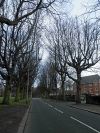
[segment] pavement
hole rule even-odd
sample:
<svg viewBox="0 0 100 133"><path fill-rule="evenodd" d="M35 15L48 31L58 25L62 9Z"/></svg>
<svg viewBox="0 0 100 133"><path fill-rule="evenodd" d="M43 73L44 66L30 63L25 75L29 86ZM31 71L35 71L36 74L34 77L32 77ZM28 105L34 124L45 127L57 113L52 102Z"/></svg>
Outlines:
<svg viewBox="0 0 100 133"><path fill-rule="evenodd" d="M0 105L0 133L17 133L18 127L19 127L19 123L20 123L28 107L27 105Z"/></svg>
<svg viewBox="0 0 100 133"><path fill-rule="evenodd" d="M100 115L100 105L87 104L85 103L77 104L74 102L67 102L66 105L71 107L79 109L93 113Z"/></svg>
<svg viewBox="0 0 100 133"><path fill-rule="evenodd" d="M98 115L100 112L100 107L95 105L87 105L83 104L77 105L75 103L69 102L61 102L50 100L45 100L38 98L36 98L32 100L32 102L28 115L26 123L24 127L24 129L23 133L74 133L100 133L100 115ZM92 113L92 111L96 112L97 113Z"/></svg>
<svg viewBox="0 0 100 133"><path fill-rule="evenodd" d="M20 123L17 133L24 133L25 127L27 123L28 117L30 112L31 106L32 103L30 103L29 107L26 112L21 122Z"/></svg>

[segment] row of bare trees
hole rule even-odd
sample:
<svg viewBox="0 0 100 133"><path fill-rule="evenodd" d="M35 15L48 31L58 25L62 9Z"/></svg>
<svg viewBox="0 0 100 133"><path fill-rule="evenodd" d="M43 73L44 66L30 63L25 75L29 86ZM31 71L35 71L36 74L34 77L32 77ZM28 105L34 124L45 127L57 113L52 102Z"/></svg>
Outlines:
<svg viewBox="0 0 100 133"><path fill-rule="evenodd" d="M51 62L48 62L45 64L41 66L40 73L38 77L39 81L38 88L40 92L41 95L47 97L48 97L51 91L53 91L57 92L57 84L58 78L57 74L55 70L55 66L54 63L50 61Z"/></svg>
<svg viewBox="0 0 100 133"><path fill-rule="evenodd" d="M81 98L80 100L81 94L81 75L83 71L88 69L89 68L90 68L100 61L100 35L100 27L99 23L100 19L99 13L100 9L100 1L98 0L96 0L94 4L90 7L88 7L88 12L87 12L82 16L87 15L93 13L95 13L94 20L90 21L86 20L80 22L77 18L75 19L69 19L68 17L65 19L58 17L60 18L55 19L54 24L46 33L45 36L46 36L45 43L48 44L49 56L49 64L47 72L45 72L46 74L50 76L49 79L49 81L54 73L55 76L53 77L60 77L61 83L62 94L64 99L65 99L65 86L67 78L69 78L74 81L74 85L76 85L76 102L79 103L81 102ZM52 85L59 84L56 79L55 83L52 83L51 88L55 87ZM54 65L53 66L53 72L51 72L52 68L51 70L50 64ZM41 79L40 78L40 83L44 80L43 75ZM47 78L46 77L45 75L45 81ZM95 19L96 21L96 22L94 21ZM57 87L57 85L56 85L56 89Z"/></svg>
<svg viewBox="0 0 100 133"><path fill-rule="evenodd" d="M5 104L9 104L11 91L12 92L16 93L15 101L19 101L19 99L26 97L28 101L28 95L29 89L33 84L38 72L39 63L41 59L40 60L39 53L41 45L40 39L41 41L42 23L42 19L41 15L45 16L44 11L49 12L51 13L54 9L53 5L58 3L62 3L63 1L64 0L59 1L55 0L26 0L0 0L0 75L4 81L5 87L3 102Z"/></svg>
<svg viewBox="0 0 100 133"><path fill-rule="evenodd" d="M63 98L65 98L65 89L64 85L67 77L74 81L76 85L76 102L79 103L81 102L80 95L81 97L81 75L83 71L93 66L98 62L100 61L100 51L99 53L100 47L100 28L98 24L96 22L95 25L92 24L88 21L78 22L78 19L71 19L63 20L59 18L60 19L56 19L55 22L54 27L49 30L47 35L49 54L50 52L51 63L52 61L55 65L55 70L59 75L61 78L61 86Z"/></svg>
<svg viewBox="0 0 100 133"><path fill-rule="evenodd" d="M40 60L39 53L40 48L41 44L42 20L41 15L45 15L44 11L48 11L46 13L55 11L55 4L64 2L61 0L13 0L0 0L0 74L5 83L5 89L3 103L5 104L9 104L10 94L12 91L16 92L16 96L15 100L18 101L20 98L27 97L28 100L28 91L31 87L35 79L38 72L38 68ZM100 32L99 26L97 23L94 25L87 21L81 23L77 20L70 19L64 20L59 18L55 20L54 27L52 27L46 35L47 38L45 42L49 44L50 61L48 68L48 73L41 74L49 76L49 87L52 88L51 86L57 88L57 77L60 77L61 81L61 85L63 97L65 97L65 83L68 76L71 79L76 83L77 89L76 98L76 102L80 102L80 98L81 90L80 86L81 82L81 73L85 70L96 64L99 60L99 42L100 38L99 34ZM99 7L99 1L97 1L97 7ZM59 14L58 12L55 13Z"/></svg>
<svg viewBox="0 0 100 133"><path fill-rule="evenodd" d="M31 19L27 19L26 21L22 21L15 26L15 25L10 26L1 23L0 28L1 33L0 34L0 74L3 79L5 82L5 88L3 102L5 104L9 104L10 100L10 96L11 92L16 93L15 101L19 101L20 98L24 98L27 94L28 97L28 92L32 85L37 73L38 67L38 65L40 61L39 57L40 41L40 28L38 28L39 14L38 12L34 14Z"/></svg>

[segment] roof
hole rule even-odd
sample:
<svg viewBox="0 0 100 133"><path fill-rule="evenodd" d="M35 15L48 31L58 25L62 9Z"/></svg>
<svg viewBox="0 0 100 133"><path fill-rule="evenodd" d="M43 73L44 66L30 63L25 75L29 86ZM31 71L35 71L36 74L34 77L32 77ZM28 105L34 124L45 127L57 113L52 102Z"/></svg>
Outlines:
<svg viewBox="0 0 100 133"><path fill-rule="evenodd" d="M100 80L100 76L97 74L95 75L93 75L82 77L81 82L81 84L87 84L97 82Z"/></svg>

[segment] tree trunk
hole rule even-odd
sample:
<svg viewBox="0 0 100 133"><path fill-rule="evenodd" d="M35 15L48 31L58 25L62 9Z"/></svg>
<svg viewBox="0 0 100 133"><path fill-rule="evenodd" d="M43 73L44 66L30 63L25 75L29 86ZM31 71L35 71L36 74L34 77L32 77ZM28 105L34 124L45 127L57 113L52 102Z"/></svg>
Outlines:
<svg viewBox="0 0 100 133"><path fill-rule="evenodd" d="M2 104L3 103L4 104L8 104L6 105L10 104L10 94L11 90L10 81L8 81L7 80L6 85L4 92L4 96Z"/></svg>
<svg viewBox="0 0 100 133"><path fill-rule="evenodd" d="M55 76L54 81L54 86L56 93L56 101L58 97L57 96L57 76ZM55 73L55 75L56 75L56 74Z"/></svg>
<svg viewBox="0 0 100 133"><path fill-rule="evenodd" d="M25 99L26 95L25 89L26 90L24 87L21 87L21 100Z"/></svg>
<svg viewBox="0 0 100 133"><path fill-rule="evenodd" d="M18 87L16 91L15 102L19 102L20 98L20 87Z"/></svg>
<svg viewBox="0 0 100 133"><path fill-rule="evenodd" d="M64 84L64 80L62 80L62 86L61 84L62 93L62 97L64 101L65 99L65 91Z"/></svg>
<svg viewBox="0 0 100 133"><path fill-rule="evenodd" d="M81 90L80 85L82 84L77 83L77 84L76 88L77 86L76 90L77 88L76 93L76 103L81 103Z"/></svg>
<svg viewBox="0 0 100 133"><path fill-rule="evenodd" d="M79 72L77 72L77 76L76 89L76 103L81 103L81 73Z"/></svg>

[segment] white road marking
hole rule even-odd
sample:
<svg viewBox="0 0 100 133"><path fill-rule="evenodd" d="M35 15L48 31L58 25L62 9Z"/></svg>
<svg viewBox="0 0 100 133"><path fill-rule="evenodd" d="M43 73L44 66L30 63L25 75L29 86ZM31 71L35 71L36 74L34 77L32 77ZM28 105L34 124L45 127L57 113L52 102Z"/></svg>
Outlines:
<svg viewBox="0 0 100 133"><path fill-rule="evenodd" d="M47 105L52 108L53 106L49 104Z"/></svg>
<svg viewBox="0 0 100 133"><path fill-rule="evenodd" d="M97 133L100 133L100 131L97 130L90 126L79 120L71 116L70 118L74 120L83 125L89 128Z"/></svg>
<svg viewBox="0 0 100 133"><path fill-rule="evenodd" d="M57 111L62 114L64 113L64 112L56 108L49 104L45 102L44 101L45 104Z"/></svg>
<svg viewBox="0 0 100 133"><path fill-rule="evenodd" d="M64 113L64 112L56 108L54 108L54 109L62 114Z"/></svg>
<svg viewBox="0 0 100 133"><path fill-rule="evenodd" d="M42 102L45 104L49 106L49 107L53 107L53 106L45 102Z"/></svg>

